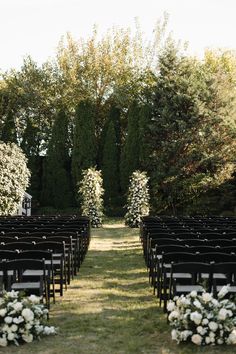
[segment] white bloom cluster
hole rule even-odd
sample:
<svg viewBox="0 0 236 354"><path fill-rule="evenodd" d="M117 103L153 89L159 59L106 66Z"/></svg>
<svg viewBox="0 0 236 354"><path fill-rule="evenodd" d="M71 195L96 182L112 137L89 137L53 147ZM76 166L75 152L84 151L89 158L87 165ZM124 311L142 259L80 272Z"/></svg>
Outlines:
<svg viewBox="0 0 236 354"><path fill-rule="evenodd" d="M6 215L14 213L22 199L24 192L28 185L29 181L30 173L27 167L27 160L21 149L17 145L13 143L7 144L0 142L0 215Z"/></svg>
<svg viewBox="0 0 236 354"><path fill-rule="evenodd" d="M57 334L54 326L45 326L44 323L47 319L48 310L40 302L41 298L34 295L23 297L19 292L11 291L3 294L0 303L0 346L6 346L10 343L14 343L18 345L23 342L32 342L35 338L39 338L42 335Z"/></svg>
<svg viewBox="0 0 236 354"><path fill-rule="evenodd" d="M99 227L102 225L103 211L103 198L104 190L102 186L103 182L101 174L101 171L98 171L94 168L90 168L82 172L83 178L79 185L79 193L81 197L82 201L81 208L82 214L90 217L91 225L93 227Z"/></svg>
<svg viewBox="0 0 236 354"><path fill-rule="evenodd" d="M130 185L128 193L127 208L127 212L125 215L125 222L127 226L134 227L138 227L140 223L141 217L149 214L149 199L148 182L148 178L146 172L134 171L130 179Z"/></svg>
<svg viewBox="0 0 236 354"><path fill-rule="evenodd" d="M175 297L174 300L169 302L167 306L168 313L168 319L171 326L173 328L171 332L172 339L178 342L189 341L197 345L209 345L232 344L236 344L236 303L228 299L223 299L229 290L229 286L224 286L219 293L217 299L214 298L212 294L206 292L199 296L195 291L185 296Z"/></svg>

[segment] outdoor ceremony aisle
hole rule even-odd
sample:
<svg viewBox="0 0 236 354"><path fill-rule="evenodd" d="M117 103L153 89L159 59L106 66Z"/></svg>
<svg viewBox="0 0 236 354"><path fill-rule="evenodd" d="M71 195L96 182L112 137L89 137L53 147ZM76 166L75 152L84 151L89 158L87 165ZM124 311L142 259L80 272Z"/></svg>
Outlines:
<svg viewBox="0 0 236 354"><path fill-rule="evenodd" d="M52 306L50 323L60 328L57 336L44 338L39 342L27 344L19 348L11 347L11 353L26 353L63 354L67 353L86 354L123 354L136 353L159 354L182 353L170 339L170 331L166 322L166 317L158 307L158 303L149 284L139 239L138 229L129 229L120 224L106 224L103 229L92 229L92 237L88 253L78 276L73 280L62 298L58 296L56 304Z"/></svg>

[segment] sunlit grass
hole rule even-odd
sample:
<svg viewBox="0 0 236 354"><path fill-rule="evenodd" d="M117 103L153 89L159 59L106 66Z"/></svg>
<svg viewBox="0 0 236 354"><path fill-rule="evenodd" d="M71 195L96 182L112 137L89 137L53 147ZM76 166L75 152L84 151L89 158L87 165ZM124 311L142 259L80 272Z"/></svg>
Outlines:
<svg viewBox="0 0 236 354"><path fill-rule="evenodd" d="M52 306L50 323L59 328L59 334L54 337L43 338L42 341L24 345L18 348L13 346L0 350L5 353L19 353L24 354L31 353L62 354L66 353L87 354L127 354L131 353L154 354L229 353L235 353L236 349L225 347L197 348L193 345L178 345L170 340L170 330L167 324L166 317L158 306L158 301L152 294L152 290L149 285L147 274L139 242L138 230L125 228L121 219L116 224L112 224L111 220L101 229L92 230L93 235L89 251L83 264L79 275L72 282L62 299L58 297L56 305Z"/></svg>

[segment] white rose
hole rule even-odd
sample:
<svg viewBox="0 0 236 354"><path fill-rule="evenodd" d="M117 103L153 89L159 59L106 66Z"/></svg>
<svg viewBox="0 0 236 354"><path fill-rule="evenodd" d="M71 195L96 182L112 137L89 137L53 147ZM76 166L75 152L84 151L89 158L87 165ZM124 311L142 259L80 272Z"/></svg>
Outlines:
<svg viewBox="0 0 236 354"><path fill-rule="evenodd" d="M33 341L33 335L31 334L24 334L23 333L22 338L25 342L29 343Z"/></svg>
<svg viewBox="0 0 236 354"><path fill-rule="evenodd" d="M171 332L172 341L173 340L179 341L178 340L178 334L177 330L173 329Z"/></svg>
<svg viewBox="0 0 236 354"><path fill-rule="evenodd" d="M22 315L25 319L27 321L32 321L34 318L34 313L28 308L26 308L22 310Z"/></svg>
<svg viewBox="0 0 236 354"><path fill-rule="evenodd" d="M202 317L202 316L199 312L195 311L196 312L192 312L190 315L190 319L197 325L199 325L201 323Z"/></svg>
<svg viewBox="0 0 236 354"><path fill-rule="evenodd" d="M221 339L218 339L217 341L217 345L218 343L220 345L224 343L225 342Z"/></svg>
<svg viewBox="0 0 236 354"><path fill-rule="evenodd" d="M201 345L202 341L202 337L198 334L194 334L191 338L192 342L197 345Z"/></svg>
<svg viewBox="0 0 236 354"><path fill-rule="evenodd" d="M5 317L6 313L7 312L5 308L4 309L0 309L0 315L1 317Z"/></svg>
<svg viewBox="0 0 236 354"><path fill-rule="evenodd" d="M191 290L190 296L192 297L196 297L197 295L197 293L194 289L192 292Z"/></svg>
<svg viewBox="0 0 236 354"><path fill-rule="evenodd" d="M232 344L236 344L236 330L234 329L230 334L228 338L228 339L227 343Z"/></svg>
<svg viewBox="0 0 236 354"><path fill-rule="evenodd" d="M221 308L217 316L218 319L224 321L226 319L228 311L226 309L222 308Z"/></svg>
<svg viewBox="0 0 236 354"><path fill-rule="evenodd" d="M57 333L56 332L55 327L54 326L50 326L49 328L49 326L45 326L43 332L45 335L49 335Z"/></svg>
<svg viewBox="0 0 236 354"><path fill-rule="evenodd" d="M41 298L37 296L32 294L33 295L31 295L28 297L29 301L33 303L34 304L39 304L41 300Z"/></svg>
<svg viewBox="0 0 236 354"><path fill-rule="evenodd" d="M7 336L7 339L10 341L14 340L15 336L15 334L11 332L9 332Z"/></svg>
<svg viewBox="0 0 236 354"><path fill-rule="evenodd" d="M218 328L218 324L216 322L212 321L210 322L209 323L209 327L211 331L215 332Z"/></svg>
<svg viewBox="0 0 236 354"><path fill-rule="evenodd" d="M210 302L212 299L212 294L205 292L207 293L203 293L202 296L202 298L205 303Z"/></svg>
<svg viewBox="0 0 236 354"><path fill-rule="evenodd" d="M205 343L208 344L212 343L211 342L211 339L208 335L205 339Z"/></svg>
<svg viewBox="0 0 236 354"><path fill-rule="evenodd" d="M193 305L198 308L201 309L202 307L201 302L200 304L199 300L195 299L197 300L194 300Z"/></svg>
<svg viewBox="0 0 236 354"><path fill-rule="evenodd" d="M6 322L4 323L11 324L13 320L13 318L9 316L8 316L6 317L5 317L4 321Z"/></svg>
<svg viewBox="0 0 236 354"><path fill-rule="evenodd" d="M170 312L174 310L175 309L175 305L174 302L170 301L172 302L170 302L167 304L167 308L168 312Z"/></svg>
<svg viewBox="0 0 236 354"><path fill-rule="evenodd" d="M207 330L208 329L201 327L203 326L199 326L196 328L198 333L203 336L204 335L206 334Z"/></svg>
<svg viewBox="0 0 236 354"><path fill-rule="evenodd" d="M17 317L16 316L13 320L13 324L14 323L18 324L24 322L24 318L21 316Z"/></svg>
<svg viewBox="0 0 236 354"><path fill-rule="evenodd" d="M16 324L12 324L10 328L12 332L16 332L18 330L18 326Z"/></svg>
<svg viewBox="0 0 236 354"><path fill-rule="evenodd" d="M13 304L13 307L16 312L21 311L23 307L22 303L20 302L15 302L17 303Z"/></svg>
<svg viewBox="0 0 236 354"><path fill-rule="evenodd" d="M179 318L179 312L175 310L173 311L169 314L168 320L169 318L169 321L173 321L171 320Z"/></svg>
<svg viewBox="0 0 236 354"><path fill-rule="evenodd" d="M187 340L189 336L191 336L193 332L188 330L183 330L185 331L182 331L180 335L181 339L181 340L186 341Z"/></svg>
<svg viewBox="0 0 236 354"><path fill-rule="evenodd" d="M8 343L7 344L7 340L6 337L0 337L0 346L5 347L6 347Z"/></svg>
<svg viewBox="0 0 236 354"><path fill-rule="evenodd" d="M210 321L206 318L205 317L202 321L203 326L204 325L207 325L209 322Z"/></svg>

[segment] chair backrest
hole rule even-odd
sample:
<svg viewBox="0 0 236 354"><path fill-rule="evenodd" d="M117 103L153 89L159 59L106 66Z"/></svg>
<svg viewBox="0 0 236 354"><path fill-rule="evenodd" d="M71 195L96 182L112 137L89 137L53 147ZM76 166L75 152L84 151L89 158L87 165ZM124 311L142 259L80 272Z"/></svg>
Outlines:
<svg viewBox="0 0 236 354"><path fill-rule="evenodd" d="M5 260L9 260L16 259L19 253L19 252L12 250L0 250L0 261Z"/></svg>
<svg viewBox="0 0 236 354"><path fill-rule="evenodd" d="M42 250L44 251L38 250L25 250L27 251L22 251L18 253L18 259L38 259L43 260L41 259L50 260L52 259L52 252L50 251Z"/></svg>
<svg viewBox="0 0 236 354"><path fill-rule="evenodd" d="M16 270L23 269L21 270L29 269L33 270L32 269L36 270L45 269L45 262L43 258L42 260L36 259L17 259L15 260L11 260L6 262L6 269L9 270Z"/></svg>
<svg viewBox="0 0 236 354"><path fill-rule="evenodd" d="M167 263L168 264L174 262L174 263L185 262L189 262L194 260L196 255L192 253L184 252L171 252L169 253L164 253L162 259L162 263L163 265Z"/></svg>
<svg viewBox="0 0 236 354"><path fill-rule="evenodd" d="M208 263L208 264L212 262L229 262L234 260L235 259L236 261L236 255L233 255L222 252L222 251L220 248L218 252L202 253L196 255L199 262Z"/></svg>
<svg viewBox="0 0 236 354"><path fill-rule="evenodd" d="M7 243L4 245L4 249L11 250L30 250L34 249L35 245L31 242L32 243L28 242L22 242L18 241L20 242L15 242Z"/></svg>

